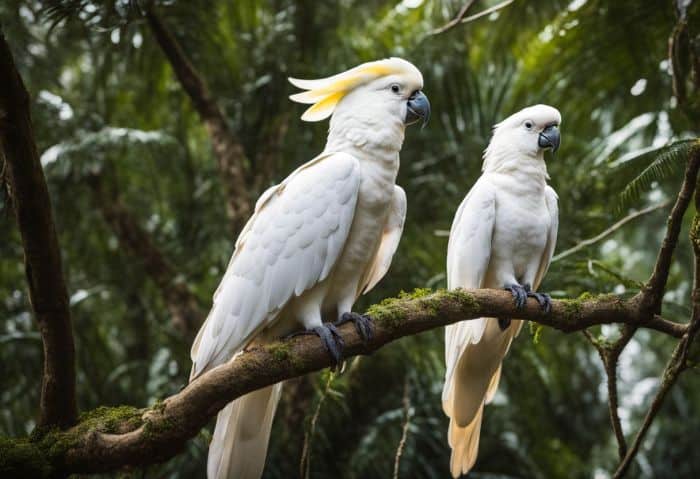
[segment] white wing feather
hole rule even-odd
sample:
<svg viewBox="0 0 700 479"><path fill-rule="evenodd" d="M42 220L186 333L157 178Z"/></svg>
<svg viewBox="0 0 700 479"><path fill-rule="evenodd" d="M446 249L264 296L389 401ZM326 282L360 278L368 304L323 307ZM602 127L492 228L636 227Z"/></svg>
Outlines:
<svg viewBox="0 0 700 479"><path fill-rule="evenodd" d="M267 190L257 202L255 212L242 231L226 272L214 296L214 304L192 347L192 378L205 370L228 360L251 340L255 333L270 323L293 296L297 296L326 278L333 268L343 249L354 216L360 181L360 163L352 156L341 153L328 153L320 156L297 169L281 183Z"/></svg>
<svg viewBox="0 0 700 479"><path fill-rule="evenodd" d="M558 196L552 187L548 186L545 189L545 197L547 208L549 212L551 221L546 246L544 250L539 268L533 283L533 289L537 290L548 269L555 250L557 240L559 219L558 218Z"/></svg>
<svg viewBox="0 0 700 479"><path fill-rule="evenodd" d="M481 288L489 262L496 210L495 189L490 183L482 178L476 182L460 206L453 222L448 245L447 266L447 284L449 289L462 288ZM462 351L468 344L480 342L488 320L481 318L473 320L460 322L446 327L446 361L447 367L446 384L449 384Z"/></svg>
<svg viewBox="0 0 700 479"><path fill-rule="evenodd" d="M365 286L361 293L367 293L382 279L389 269L394 255L398 247L403 231L407 207L406 195L403 189L399 186L395 184L393 200L390 211L387 218L379 247L366 276L366 280L361 283Z"/></svg>

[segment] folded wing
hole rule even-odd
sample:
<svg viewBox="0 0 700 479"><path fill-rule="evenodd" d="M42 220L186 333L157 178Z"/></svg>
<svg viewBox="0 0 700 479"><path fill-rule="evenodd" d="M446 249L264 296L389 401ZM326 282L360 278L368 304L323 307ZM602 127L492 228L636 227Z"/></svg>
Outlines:
<svg viewBox="0 0 700 479"><path fill-rule="evenodd" d="M458 209L452 227L448 244L447 267L447 284L449 289L462 288L481 288L490 259L492 239L496 212L495 188L483 178L477 181ZM486 327L486 317L449 325L446 329L446 364L447 368L443 402L447 401L447 396L451 390L452 377L461 354L466 346L480 341Z"/></svg>
<svg viewBox="0 0 700 479"><path fill-rule="evenodd" d="M354 157L340 152L322 155L299 168L280 184L270 188L258 200L255 211L238 238L236 247L224 276L214 295L214 304L192 347L191 354L193 365L191 377L228 360L248 343L256 333L271 322L292 297L297 296L325 279L333 269L344 247L354 216L360 181L359 163Z"/></svg>
<svg viewBox="0 0 700 479"><path fill-rule="evenodd" d="M403 189L399 186L395 184L392 205L386 221L382 236L381 241L376 254L363 282L361 284L361 292L365 293L369 291L382 279L389 269L394 255L398 247L402 234L406 215L407 205L406 195Z"/></svg>
<svg viewBox="0 0 700 479"><path fill-rule="evenodd" d="M542 257L539 268L534 281L533 289L537 290L547 271L554 253L557 239L559 219L558 218L558 196L552 187L547 186L545 190L545 199L551 222L546 245Z"/></svg>

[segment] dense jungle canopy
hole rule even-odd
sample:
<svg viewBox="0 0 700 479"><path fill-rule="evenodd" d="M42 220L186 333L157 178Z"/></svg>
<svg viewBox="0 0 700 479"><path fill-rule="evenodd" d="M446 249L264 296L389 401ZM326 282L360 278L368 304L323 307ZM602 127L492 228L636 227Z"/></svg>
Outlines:
<svg viewBox="0 0 700 479"><path fill-rule="evenodd" d="M525 106L544 102L562 111L562 148L547 160L550 182L559 194L560 230L555 259L541 288L557 299L612 293L628 299L638 292L653 269L689 155L700 130L700 4L691 0L517 0L513 1L395 0L317 2L309 0L221 1L148 0L72 1L4 0L0 4L0 26L28 91L36 144L50 193L70 305L76 354L77 401L80 412L104 406L148 406L183 389L190 370L189 347L232 252L236 236L258 195L323 150L328 125L300 121L304 108L287 99L295 91L286 77L317 79L367 61L393 56L405 57L421 69L434 116L426 128L408 128L398 182L407 191L408 212L404 234L387 277L355 306L359 311L403 291L444 288L447 237L456 208L481 172L481 157L495 123ZM444 373L443 328L401 339L369 355L351 359L342 375L325 370L288 381L273 427L264 478L312 477L449 477L449 451L440 396ZM471 478L609 478L619 464L618 444L609 419L606 370L595 345L579 332L568 334L535 324L524 328L506 359L500 390L486 413L478 461ZM29 436L37 425L43 361L42 339L29 302L21 234L13 210L13 191L0 153L3 193L0 197L0 435L12 438ZM667 396L632 463L627 477L699 477L700 457L692 451L700 438L700 381L692 363ZM677 338L640 328L622 351L617 368L620 424L628 440L634 437L658 388ZM689 232L695 206L685 214L663 301L663 318L685 324L691 314L694 258ZM212 421L169 461L108 474L104 477L204 478ZM620 335L616 325L590 327L589 339L600 346ZM567 251L627 218L607 235Z"/></svg>

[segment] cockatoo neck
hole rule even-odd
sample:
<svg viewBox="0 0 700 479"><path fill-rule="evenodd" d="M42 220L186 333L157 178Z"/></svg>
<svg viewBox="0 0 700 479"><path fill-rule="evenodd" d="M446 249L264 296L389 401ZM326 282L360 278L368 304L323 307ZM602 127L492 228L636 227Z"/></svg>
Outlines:
<svg viewBox="0 0 700 479"><path fill-rule="evenodd" d="M517 183L528 189L542 190L543 192L549 178L545 161L544 160L544 151L540 150L532 154L524 153L520 151L511 151L507 148L494 149L488 148L484 156L484 160L482 170L485 174L505 174L514 179Z"/></svg>
<svg viewBox="0 0 700 479"><path fill-rule="evenodd" d="M401 120L387 115L361 115L338 111L332 116L325 151L331 152L345 152L351 154L359 151L371 157L382 157L387 159L394 160L403 145L405 126Z"/></svg>

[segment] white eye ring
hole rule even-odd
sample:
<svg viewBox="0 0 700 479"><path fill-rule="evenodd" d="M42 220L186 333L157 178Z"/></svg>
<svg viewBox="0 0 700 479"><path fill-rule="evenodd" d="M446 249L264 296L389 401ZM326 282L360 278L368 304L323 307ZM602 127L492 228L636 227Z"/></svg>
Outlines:
<svg viewBox="0 0 700 479"><path fill-rule="evenodd" d="M526 121L524 124L527 129L531 129L533 127L533 123L530 121Z"/></svg>
<svg viewBox="0 0 700 479"><path fill-rule="evenodd" d="M396 94L400 93L401 89L399 85L397 84L392 84L390 88L391 88L392 92L396 93Z"/></svg>

